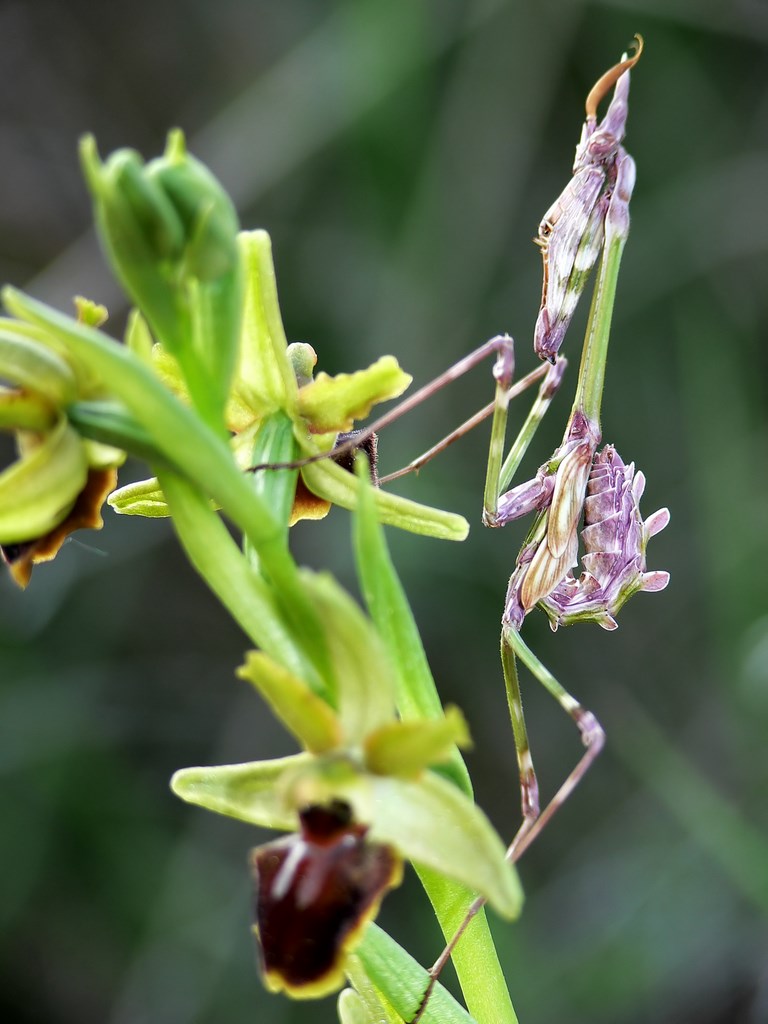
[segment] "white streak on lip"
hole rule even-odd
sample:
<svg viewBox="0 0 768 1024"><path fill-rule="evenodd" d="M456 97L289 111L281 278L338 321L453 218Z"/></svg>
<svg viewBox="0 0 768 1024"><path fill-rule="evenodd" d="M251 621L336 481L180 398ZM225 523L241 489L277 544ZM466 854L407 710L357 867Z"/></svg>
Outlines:
<svg viewBox="0 0 768 1024"><path fill-rule="evenodd" d="M284 898L290 887L298 865L304 857L307 845L304 840L298 839L284 861L275 878L272 891L274 898L279 901Z"/></svg>

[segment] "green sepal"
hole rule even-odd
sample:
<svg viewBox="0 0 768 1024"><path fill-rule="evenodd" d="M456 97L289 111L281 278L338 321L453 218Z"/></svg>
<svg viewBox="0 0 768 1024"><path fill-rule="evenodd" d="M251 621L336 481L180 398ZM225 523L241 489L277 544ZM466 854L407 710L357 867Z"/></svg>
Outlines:
<svg viewBox="0 0 768 1024"><path fill-rule="evenodd" d="M315 754L322 754L339 746L342 740L342 730L338 717L330 706L312 691L306 683L262 652L247 652L245 664L238 669L236 674L256 687L275 715L298 740L305 749Z"/></svg>
<svg viewBox="0 0 768 1024"><path fill-rule="evenodd" d="M480 893L505 918L514 918L519 914L524 899L515 869L507 860L504 845L483 812L453 784L430 770L415 780L378 776L370 778L375 810L371 823L371 840L393 844L407 859L428 867Z"/></svg>
<svg viewBox="0 0 768 1024"><path fill-rule="evenodd" d="M364 755L366 767L375 774L410 778L414 778L427 767L450 760L456 747L467 748L471 743L467 723L458 707L447 707L445 713L441 718L390 722L367 736L364 745Z"/></svg>
<svg viewBox="0 0 768 1024"><path fill-rule="evenodd" d="M412 377L401 369L393 356L382 356L368 368L350 374L344 373L333 376L323 372L299 391L299 412L311 424L314 432L347 431L352 428L354 420L366 419L373 405L399 396L411 383Z"/></svg>
<svg viewBox="0 0 768 1024"><path fill-rule="evenodd" d="M267 828L285 831L297 831L299 826L298 815L285 799L285 780L312 762L312 755L299 754L278 759L223 766L185 768L174 773L170 783L172 791L184 801L224 815Z"/></svg>
<svg viewBox="0 0 768 1024"><path fill-rule="evenodd" d="M235 380L235 386L243 404L257 416L279 408L286 411L291 415L295 412L298 390L291 363L287 355L287 342L280 312L270 237L264 230L240 233L238 240L242 257L245 281L244 309L241 330L240 354Z"/></svg>
<svg viewBox="0 0 768 1024"><path fill-rule="evenodd" d="M324 628L335 685L334 701L347 745L360 744L365 736L393 719L394 711L391 668L375 628L355 602L329 574L317 574L304 569L301 574L302 582Z"/></svg>
<svg viewBox="0 0 768 1024"><path fill-rule="evenodd" d="M481 810L454 786L431 771L424 772L416 781L370 775L345 752L322 755L301 754L276 760L180 770L172 777L172 791L188 802L263 827L297 830L299 808L340 798L351 806L356 821L370 826L370 840L389 844L406 858L449 877L484 896L501 915L510 919L520 913L522 894L514 867L506 861L504 846Z"/></svg>
<svg viewBox="0 0 768 1024"><path fill-rule="evenodd" d="M62 418L59 424L40 441L38 435L18 435L21 456L0 474L0 545L36 539L48 533L65 519L86 482L88 469L87 453L77 432Z"/></svg>
<svg viewBox="0 0 768 1024"><path fill-rule="evenodd" d="M396 526L413 533L444 540L463 541L468 534L469 525L463 516L424 505L376 488L373 493L373 500L378 518L383 524ZM329 459L323 459L302 467L302 476L311 491L325 500L350 510L358 508L360 480Z"/></svg>

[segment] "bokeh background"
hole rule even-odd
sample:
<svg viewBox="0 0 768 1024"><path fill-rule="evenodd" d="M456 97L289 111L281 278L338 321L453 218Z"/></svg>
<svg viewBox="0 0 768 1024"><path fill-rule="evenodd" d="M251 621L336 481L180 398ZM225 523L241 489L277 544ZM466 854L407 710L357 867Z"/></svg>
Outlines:
<svg viewBox="0 0 768 1024"><path fill-rule="evenodd" d="M543 212L567 181L588 88L639 31L647 49L633 77L628 140L640 171L618 297L604 408L604 435L647 473L646 512L668 504L673 523L650 547L649 565L673 572L668 591L631 602L612 635L589 625L551 635L543 616L530 616L529 643L606 726L610 743L599 764L521 863L528 904L518 924L493 923L513 998L523 1024L757 1024L768 1021L768 498L766 480L766 336L768 224L768 6L760 0L538 0L279 0L0 2L0 277L64 307L79 292L110 305L117 334L126 310L96 246L76 156L77 136L93 130L103 153L127 144L153 156L174 124L232 192L245 225L271 231L288 338L312 342L326 371L352 370L392 351L421 384L498 330L515 335L521 371L535 365L529 344L540 294L540 258L530 240ZM244 640L180 557L167 522L122 520L107 512L105 530L70 543L53 566L38 568L25 594L0 579L0 1017L11 1024L279 1024L335 1021L335 1002L296 1004L263 991L254 965L246 850L267 836L178 803L166 785L175 768L289 753L291 742L234 675ZM474 527L464 546L389 534L443 697L465 709L476 743L469 759L479 799L503 834L512 835L518 819L517 782L497 650L501 600L525 527L485 532L479 520L488 429L480 429L397 490L466 514ZM402 465L491 398L490 367L483 367L381 437L383 470ZM524 678L531 737L543 792L550 795L580 754L575 729L535 682ZM411 877L386 901L381 920L424 963L432 962L442 942ZM293 540L301 562L330 566L353 588L347 516L337 510L323 523L297 526ZM574 365L527 464L533 472L559 441L572 396ZM573 363L585 317L583 308L568 338ZM124 481L145 475L129 464Z"/></svg>

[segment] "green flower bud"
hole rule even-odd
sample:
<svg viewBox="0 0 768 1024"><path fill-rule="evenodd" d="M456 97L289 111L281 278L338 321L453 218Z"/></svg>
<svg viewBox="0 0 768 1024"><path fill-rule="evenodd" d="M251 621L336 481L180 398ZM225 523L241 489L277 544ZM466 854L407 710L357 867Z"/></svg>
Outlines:
<svg viewBox="0 0 768 1024"><path fill-rule="evenodd" d="M181 132L171 132L165 154L145 166L139 155L130 150L119 150L101 164L93 137L84 138L80 149L83 166L94 200L97 226L115 272L161 344L177 359L193 404L209 424L223 431L223 413L238 353L242 292L242 272L237 241L238 219L230 198L208 170L186 153Z"/></svg>

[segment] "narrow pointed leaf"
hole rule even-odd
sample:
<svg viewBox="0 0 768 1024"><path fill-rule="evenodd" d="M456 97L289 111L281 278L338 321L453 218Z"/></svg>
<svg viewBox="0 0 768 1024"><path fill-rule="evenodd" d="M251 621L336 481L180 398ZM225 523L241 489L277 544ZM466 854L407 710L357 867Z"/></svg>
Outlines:
<svg viewBox="0 0 768 1024"><path fill-rule="evenodd" d="M412 1020L420 1006L422 998L430 979L428 972L393 939L376 924L372 922L355 951L368 976L405 1021ZM474 1020L439 983L435 988L422 1019L425 1024L475 1024Z"/></svg>
<svg viewBox="0 0 768 1024"><path fill-rule="evenodd" d="M361 461L358 479L363 481L357 513L354 519L354 541L357 573L367 606L395 668L396 705L402 720L442 719L443 711L417 626L388 550L384 533L377 516L375 501L376 492L368 480L366 468ZM467 795L472 796L470 778L459 751L455 748L446 772Z"/></svg>

